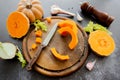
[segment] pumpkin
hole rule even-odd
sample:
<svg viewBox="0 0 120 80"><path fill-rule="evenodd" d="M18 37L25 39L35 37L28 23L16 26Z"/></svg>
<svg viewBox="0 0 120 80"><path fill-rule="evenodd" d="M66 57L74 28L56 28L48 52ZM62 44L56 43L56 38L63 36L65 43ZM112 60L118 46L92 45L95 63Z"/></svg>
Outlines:
<svg viewBox="0 0 120 80"><path fill-rule="evenodd" d="M88 42L91 48L94 52L97 52L95 53L101 56L108 56L113 52L115 48L115 44L114 40L107 32L99 30L95 31L94 31L90 33L89 37Z"/></svg>
<svg viewBox="0 0 120 80"><path fill-rule="evenodd" d="M71 27L69 28L73 29L73 31L77 34L78 33L78 29L76 23L72 20L67 19L67 20L60 21L58 24L58 25L60 28L65 27ZM63 35L66 34L65 32Z"/></svg>
<svg viewBox="0 0 120 80"><path fill-rule="evenodd" d="M38 37L42 37L42 31L41 30L37 30L35 33L36 36Z"/></svg>
<svg viewBox="0 0 120 80"><path fill-rule="evenodd" d="M69 27L65 27L61 28L57 31L61 34L65 32L69 33L71 35L72 39L69 44L69 48L72 49L73 49L77 46L78 42L78 38L76 33Z"/></svg>
<svg viewBox="0 0 120 80"><path fill-rule="evenodd" d="M51 17L47 17L46 19L48 23L51 23L52 19Z"/></svg>
<svg viewBox="0 0 120 80"><path fill-rule="evenodd" d="M26 35L28 31L30 26L29 21L29 20L23 13L16 11L15 12L11 12L7 19L7 23L6 21L7 26L7 30L10 36L14 38L20 38Z"/></svg>
<svg viewBox="0 0 120 80"><path fill-rule="evenodd" d="M31 46L34 51L37 47L37 44L35 43L33 43L32 46Z"/></svg>
<svg viewBox="0 0 120 80"><path fill-rule="evenodd" d="M35 39L36 43L40 43L39 44L42 42L42 38L38 37L36 37L36 41Z"/></svg>
<svg viewBox="0 0 120 80"><path fill-rule="evenodd" d="M36 18L37 19L41 19L42 18L44 13L40 2L39 0L20 0L20 3L19 1L17 11L22 12L29 18L30 22L34 22Z"/></svg>
<svg viewBox="0 0 120 80"><path fill-rule="evenodd" d="M63 55L57 52L55 48L51 48L51 51L52 53L57 59L62 60L68 60L69 58L69 56L67 55Z"/></svg>

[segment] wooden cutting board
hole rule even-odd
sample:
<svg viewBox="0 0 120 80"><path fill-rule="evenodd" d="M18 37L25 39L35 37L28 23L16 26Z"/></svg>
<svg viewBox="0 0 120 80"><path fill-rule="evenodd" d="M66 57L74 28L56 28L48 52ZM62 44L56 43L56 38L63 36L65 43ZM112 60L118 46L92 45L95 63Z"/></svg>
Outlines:
<svg viewBox="0 0 120 80"><path fill-rule="evenodd" d="M70 35L66 37L61 37L59 33L56 30L55 34L48 45L48 46L43 49L39 57L39 58L33 66L35 70L43 74L50 76L62 76L67 75L75 71L81 67L85 61L87 57L88 53L87 34L86 36L86 34L83 30L81 26L80 25L76 23L78 27L79 31L78 29L78 40L79 42L77 46L74 50L70 50L68 46L69 43L71 39L71 36ZM32 29L29 33L24 39L23 42L23 47L22 45L23 51L23 53L28 63L30 60L34 55L37 49L36 50L32 50L31 47L32 44L35 43L35 38L36 38L34 29ZM43 32L42 39L43 40L44 40L51 29L55 23L59 22L59 21L68 19L69 18L57 17L52 17L52 22L50 23L47 22L46 19L43 20L47 26L48 28L47 32ZM68 54L70 58L70 59L65 61L61 61L55 58L52 54L50 50L54 46L59 53ZM40 46L42 45L38 44L36 45Z"/></svg>

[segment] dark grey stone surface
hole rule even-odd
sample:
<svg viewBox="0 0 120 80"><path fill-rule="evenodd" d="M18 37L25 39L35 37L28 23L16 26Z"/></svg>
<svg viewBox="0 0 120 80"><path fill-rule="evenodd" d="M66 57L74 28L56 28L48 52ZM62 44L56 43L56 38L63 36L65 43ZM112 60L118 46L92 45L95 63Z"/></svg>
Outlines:
<svg viewBox="0 0 120 80"><path fill-rule="evenodd" d="M59 6L64 9L74 13L78 12L82 12L81 11L79 3L81 2L88 1L98 9L106 12L115 17L115 19L111 25L110 24L109 30L114 34L112 35L116 43L116 48L114 52L110 56L102 58L97 56L92 52L90 52L88 58L86 62L82 67L82 68L71 74L67 76L61 77L51 77L45 76L33 70L34 71L27 71L24 67L24 70L21 66L21 63L15 58L11 60L4 60L0 59L0 80L120 80L120 30L120 12L119 8L120 8L119 0L41 0L43 8L45 13L44 17L50 16L50 7L54 4L58 5ZM0 0L0 41L3 42L12 42L19 46L21 49L22 45L22 39L13 39L10 37L9 36L6 29L6 20L8 16L9 13L16 10L17 9L17 5L19 1L20 0ZM92 71L88 71L85 67L85 64L90 60L95 60L93 59L97 58L97 62L95 65L93 70ZM86 26L89 21L94 19L89 18L81 13L79 14L85 19L81 22L78 23L84 27L85 26ZM76 17L75 17L71 19L74 19L76 22Z"/></svg>

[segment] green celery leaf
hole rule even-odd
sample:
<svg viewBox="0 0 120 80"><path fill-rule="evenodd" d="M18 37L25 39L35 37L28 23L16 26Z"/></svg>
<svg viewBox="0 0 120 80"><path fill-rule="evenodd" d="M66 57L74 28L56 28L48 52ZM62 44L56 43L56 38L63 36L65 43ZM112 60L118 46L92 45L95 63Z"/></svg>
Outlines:
<svg viewBox="0 0 120 80"><path fill-rule="evenodd" d="M18 59L22 64L22 68L25 67L26 63L26 61L23 56L20 50L18 48L17 54L16 52L16 57L17 55Z"/></svg>
<svg viewBox="0 0 120 80"><path fill-rule="evenodd" d="M107 28L101 25L96 23L96 24L91 21L86 25L88 26L84 27L84 31L87 32L91 33L92 32L96 30L101 30L106 32L111 35L113 34L107 29L105 29Z"/></svg>
<svg viewBox="0 0 120 80"><path fill-rule="evenodd" d="M94 28L92 29L97 30L101 30L106 32L111 35L112 35L112 34L107 28L103 26L98 24L94 24Z"/></svg>
<svg viewBox="0 0 120 80"><path fill-rule="evenodd" d="M47 31L47 27L44 22L41 22L41 21L37 19L37 21L36 19L34 23L33 23L35 27L35 29L36 31L40 29L44 31Z"/></svg>
<svg viewBox="0 0 120 80"><path fill-rule="evenodd" d="M93 25L94 25L92 21L91 21L86 25L88 26L84 27L84 30L89 33L93 31Z"/></svg>

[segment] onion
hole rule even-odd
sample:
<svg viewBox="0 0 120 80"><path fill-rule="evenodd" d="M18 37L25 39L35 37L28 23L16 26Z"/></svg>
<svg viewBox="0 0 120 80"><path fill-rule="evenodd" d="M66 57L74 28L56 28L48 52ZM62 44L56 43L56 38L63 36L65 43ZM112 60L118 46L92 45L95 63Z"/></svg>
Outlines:
<svg viewBox="0 0 120 80"><path fill-rule="evenodd" d="M6 42L4 43L0 43L0 58L5 59L11 59L15 57L17 49L15 45L12 43Z"/></svg>

